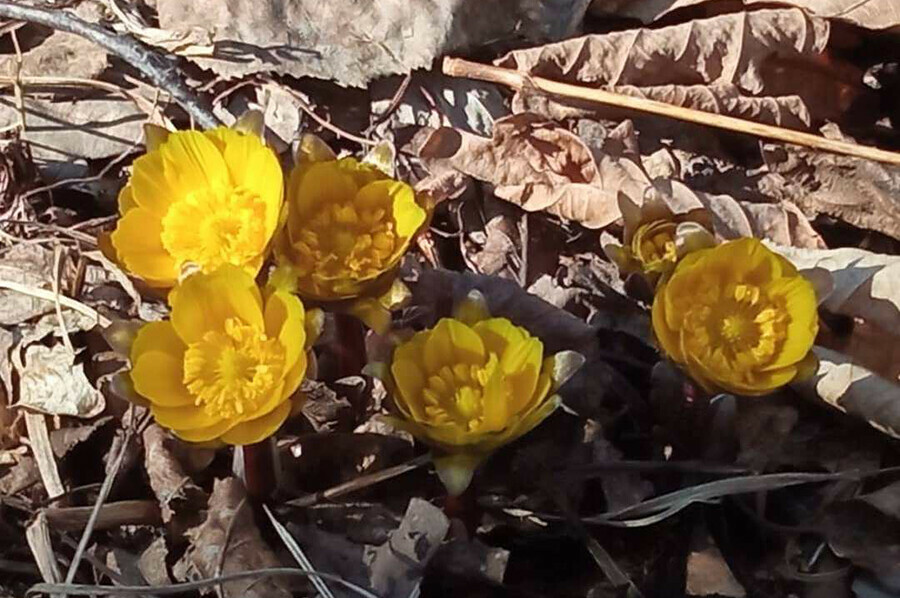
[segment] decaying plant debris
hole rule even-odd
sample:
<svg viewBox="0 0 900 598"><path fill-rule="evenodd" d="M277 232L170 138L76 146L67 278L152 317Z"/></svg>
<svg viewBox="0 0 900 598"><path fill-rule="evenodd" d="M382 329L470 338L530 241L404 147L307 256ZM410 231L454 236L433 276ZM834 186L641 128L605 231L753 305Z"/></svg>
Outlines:
<svg viewBox="0 0 900 598"><path fill-rule="evenodd" d="M0 498L0 596L107 594L142 585L147 596L181 591L222 596L549 596L886 596L900 591L900 167L624 109L445 75L440 58L454 56L553 80L900 153L900 11L891 0L648 0L383 1L366 8L357 2L217 0L76 0L64 3L0 2ZM427 232L416 240L399 273L411 296L393 318L396 328L429 328L477 289L490 310L539 337L548 352L577 351L586 363L560 391L565 405L532 432L487 459L462 498L448 499L421 444L384 421L391 402L383 383L365 372L342 372L340 327L328 318L302 390L308 399L271 440L279 464L278 489L263 505L246 492L233 449L183 443L152 421L120 374L129 364L107 333L112 323L161 320L167 313L165 294L129 276L109 258L103 238L115 225L118 194L143 148L145 123L173 129L230 125L251 108L264 114L266 140L286 165L301 135L314 132L341 155L361 156L385 140L395 149L396 176L436 203ZM626 233L622 207L656 203L678 219L701 223L722 240L755 235L819 284L818 372L765 397L701 396L657 350L648 309L652 296L638 276L622 276L602 247ZM389 338L371 333L365 348L370 362L383 361Z"/></svg>

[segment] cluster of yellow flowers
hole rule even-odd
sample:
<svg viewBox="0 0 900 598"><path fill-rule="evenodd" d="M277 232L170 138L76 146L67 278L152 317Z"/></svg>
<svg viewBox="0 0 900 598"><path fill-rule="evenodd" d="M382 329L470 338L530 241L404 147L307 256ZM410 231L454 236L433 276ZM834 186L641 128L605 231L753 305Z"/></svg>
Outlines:
<svg viewBox="0 0 900 598"><path fill-rule="evenodd" d="M105 248L133 275L162 290L169 289L170 321L147 323L138 332L130 348L132 388L149 406L156 420L184 440L242 445L257 442L272 434L290 414L308 363L307 352L319 333L323 319L319 309L305 310L302 300L348 310L381 329L389 322L388 310L402 295L393 283L400 260L428 216L428 205L420 204L410 185L393 179L374 166L351 158L339 159L318 138L304 138L286 189L278 157L261 139L261 115L252 112L233 128L170 132L157 127L147 127L147 153L134 161L132 177L119 195L120 219ZM259 287L256 278L271 253L278 266L269 283Z"/></svg>
<svg viewBox="0 0 900 598"><path fill-rule="evenodd" d="M626 226L624 246L606 245L605 251L624 273L641 275L655 288L652 308L652 324L657 341L667 356L708 392L726 391L734 394L756 396L770 393L784 385L815 372L816 360L811 350L818 330L817 299L813 285L787 260L754 238L742 238L718 244L704 227L693 221L678 221L668 209L651 200L642 210L620 200Z"/></svg>
<svg viewBox="0 0 900 598"><path fill-rule="evenodd" d="M132 175L119 197L120 220L106 247L128 271L152 287L169 290L170 320L145 324L130 344L130 385L158 421L183 440L241 445L258 442L274 433L299 403L298 389L309 367L311 346L322 328L323 312L303 307L305 303L354 314L378 332L388 329L391 309L409 294L395 275L413 237L427 225L431 207L407 184L395 179L382 151L371 160L339 159L318 137L304 137L286 185L277 155L261 140L261 117L256 113L230 129L170 132L155 127L147 130L147 153L135 161ZM677 221L670 212L649 208L626 213L625 244L604 247L623 272L641 274L654 289L652 324L661 349L706 390L751 395L766 394L810 371L816 365L810 350L817 331L816 292L788 261L750 237L718 244L699 222ZM484 296L474 290L449 317L397 344L388 363L370 365L392 393L397 414L390 421L432 447L438 475L452 495L465 491L477 466L496 449L533 429L561 404L556 391L582 364L583 357L569 350L547 357L541 341L507 319L490 316ZM274 269L262 268L272 256Z"/></svg>

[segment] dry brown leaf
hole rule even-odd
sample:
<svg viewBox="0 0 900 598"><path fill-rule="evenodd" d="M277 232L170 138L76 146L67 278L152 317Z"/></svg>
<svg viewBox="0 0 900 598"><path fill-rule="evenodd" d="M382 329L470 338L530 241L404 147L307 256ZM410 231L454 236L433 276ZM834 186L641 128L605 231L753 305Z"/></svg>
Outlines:
<svg viewBox="0 0 900 598"><path fill-rule="evenodd" d="M766 143L763 147L763 156L771 173L764 189L773 196L795 203L810 219L822 213L834 217L860 228L877 231L900 240L900 168L860 159L819 152L793 146L774 146ZM832 127L827 130L830 136L842 139L846 138Z"/></svg>
<svg viewBox="0 0 900 598"><path fill-rule="evenodd" d="M495 196L518 205L527 211L542 211L577 222L589 228L601 228L615 221L620 216L616 201L617 192L630 190L635 195L650 182L640 164L622 152L614 153L611 143L609 152L595 157L590 148L577 136L560 125L533 114L519 114L496 121L491 139L448 128L425 131L420 140L419 155L431 169L451 167L480 180L493 184Z"/></svg>
<svg viewBox="0 0 900 598"><path fill-rule="evenodd" d="M9 248L0 260L0 280L32 287L50 288L48 277L53 270L53 252L39 245L29 244L18 244ZM53 304L16 291L0 289L0 325L15 326L39 316L53 311Z"/></svg>
<svg viewBox="0 0 900 598"><path fill-rule="evenodd" d="M441 509L422 499L412 498L398 529L392 532L388 541L378 547L370 548L366 556L368 563L372 588L381 595L400 596L407 596L414 591L421 579L424 569L443 541L450 527L450 521Z"/></svg>
<svg viewBox="0 0 900 598"><path fill-rule="evenodd" d="M39 344L34 344L27 347L24 353L24 368L19 371L20 380L19 399L15 406L28 408L43 413L54 415L64 415L82 418L91 418L101 413L106 405L104 397L90 382L84 372L84 364L75 362L76 357L61 343L49 347Z"/></svg>
<svg viewBox="0 0 900 598"><path fill-rule="evenodd" d="M163 521L169 524L177 514L184 514L186 520L194 519L207 500L206 493L193 482L175 456L177 440L157 424L151 424L143 433L145 466L151 487L160 504Z"/></svg>
<svg viewBox="0 0 900 598"><path fill-rule="evenodd" d="M215 481L209 501L206 520L199 526L190 530L186 534L191 544L183 559L186 564L187 576L197 573L203 578L282 566L279 560L262 538L254 520L252 508L248 501L242 484L235 477ZM222 585L222 598L289 598L293 595L278 578L265 578L229 582Z"/></svg>
<svg viewBox="0 0 900 598"><path fill-rule="evenodd" d="M24 100L26 127L23 139L29 142L35 162L40 168L44 178L52 180L83 175L87 170L85 160L113 157L136 147L143 139L142 125L147 119L147 115L136 108L131 101L120 98L85 98L63 101L51 101L27 97ZM0 101L0 128L12 127L20 123L20 114L12 97L2 97Z"/></svg>
<svg viewBox="0 0 900 598"><path fill-rule="evenodd" d="M728 14L655 29L639 29L582 37L540 47L513 51L496 61L498 65L549 79L608 89L734 116L751 117L787 126L809 125L810 113L820 120L839 114L853 97L834 73L848 66L824 64L821 56L829 40L829 23L797 9L781 9ZM537 110L541 103L531 106L527 99L513 103L515 111L526 109ZM555 100L544 104L550 113L564 109Z"/></svg>
<svg viewBox="0 0 900 598"><path fill-rule="evenodd" d="M819 366L816 374L811 379L792 385L802 394L813 401L822 401L835 408L865 420L876 429L895 438L900 438L900 385L893 383L854 363L845 355L820 347L814 347L814 351L819 359Z"/></svg>
<svg viewBox="0 0 900 598"><path fill-rule="evenodd" d="M818 250L787 247L774 247L777 251L786 257L802 271L820 269L830 273L833 285L831 292L822 302L821 307L833 313L861 319L889 331L900 331L900 257L873 253L862 249L848 248Z"/></svg>
<svg viewBox="0 0 900 598"><path fill-rule="evenodd" d="M741 0L744 5L750 7L756 5L769 6L776 4L798 7L820 17L837 19L872 29L887 29L900 26L900 6L893 0L776 0ZM703 4L715 5L715 0L593 0L590 9L591 14L635 18L645 23L651 23L680 9Z"/></svg>
<svg viewBox="0 0 900 598"><path fill-rule="evenodd" d="M537 3L527 0L498 0L489 4L455 0L438 0L422 3L393 0L361 4L352 0L335 0L323 3L316 0L286 0L273 4L261 4L253 0L205 0L201 2L183 2L179 0L157 0L160 27L175 32L198 26L214 33L215 58L192 58L201 66L227 77L237 77L260 72L271 72L298 77L310 76L335 81L343 85L360 86L377 77L430 67L433 60L439 55L512 39L551 40L566 37L579 25L589 0L554 0Z"/></svg>
<svg viewBox="0 0 900 598"><path fill-rule="evenodd" d="M20 75L27 77L50 77L55 78L66 77L91 79L100 74L107 66L107 54L100 46L84 37L60 31L52 30L47 37L47 30L43 28L29 27L16 32L20 46L23 47ZM76 16L90 22L96 22L102 18L101 7L94 3L79 3L73 11ZM17 57L13 52L0 58L0 74L10 75L15 72Z"/></svg>

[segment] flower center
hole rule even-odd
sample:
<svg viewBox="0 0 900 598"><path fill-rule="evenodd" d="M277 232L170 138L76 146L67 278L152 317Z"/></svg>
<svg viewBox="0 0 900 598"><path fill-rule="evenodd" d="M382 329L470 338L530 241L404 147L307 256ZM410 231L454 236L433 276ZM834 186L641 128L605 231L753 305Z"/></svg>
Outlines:
<svg viewBox="0 0 900 598"><path fill-rule="evenodd" d="M162 244L175 259L180 269L187 264L196 264L203 272L210 272L225 264L241 266L251 261L262 253L267 242L265 227L265 203L258 195L240 187L228 188L206 188L194 191L172 204L163 220Z"/></svg>
<svg viewBox="0 0 900 598"><path fill-rule="evenodd" d="M722 296L717 299L708 296L704 297L685 314L685 321L687 334L686 344L694 355L701 356L709 363L733 370L744 371L770 362L777 354L785 340L789 315L783 307L765 296L757 286L748 284L733 284L728 286Z"/></svg>
<svg viewBox="0 0 900 598"><path fill-rule="evenodd" d="M636 232L632 244L632 252L649 271L663 269L666 264L674 264L677 260L677 250L674 235L676 228L676 224L672 222L656 221L640 226Z"/></svg>
<svg viewBox="0 0 900 598"><path fill-rule="evenodd" d="M301 277L311 276L316 292L331 291L330 282L336 280L364 280L377 276L386 269L396 249L401 243L395 232L395 226L385 207L361 208L350 202L335 204L328 204L309 217L308 223L293 240L296 268Z"/></svg>
<svg viewBox="0 0 900 598"><path fill-rule="evenodd" d="M281 344L258 329L247 325L235 318L229 318L225 323L224 331L211 331L206 333L202 339L189 345L184 358L184 382L195 399L195 405L203 407L209 415L227 419L253 411L261 406L269 397L280 380L284 365L285 351Z"/></svg>
<svg viewBox="0 0 900 598"><path fill-rule="evenodd" d="M426 414L434 425L457 424L471 432L479 428L484 418L484 388L499 364L498 356L494 353L490 353L486 364L482 365L457 364L443 367L436 373L429 377L423 390Z"/></svg>

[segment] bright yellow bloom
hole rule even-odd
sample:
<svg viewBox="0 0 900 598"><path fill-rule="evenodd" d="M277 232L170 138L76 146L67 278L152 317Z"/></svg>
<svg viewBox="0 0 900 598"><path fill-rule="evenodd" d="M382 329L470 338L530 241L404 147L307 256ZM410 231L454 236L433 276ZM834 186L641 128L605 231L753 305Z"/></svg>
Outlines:
<svg viewBox="0 0 900 598"><path fill-rule="evenodd" d="M490 318L485 309L470 308L458 310L457 316L465 319L444 318L433 328L418 333L395 349L389 371L385 375L396 406L402 417L390 421L436 449L435 465L441 479L451 494L459 494L465 490L477 465L496 449L526 434L555 410L561 402L556 390L584 361L578 353L564 352L544 359L542 342L505 318ZM470 301L483 302L479 294Z"/></svg>
<svg viewBox="0 0 900 598"><path fill-rule="evenodd" d="M307 350L315 335L313 323L320 321L316 314L306 313L300 299L280 291L273 292L264 300L253 278L243 270L233 266L225 266L210 274L199 273L189 277L170 293L171 321L146 323L138 332L131 348L131 378L134 390L148 401L155 420L184 440L198 442L218 440L231 445L251 444L272 435L290 414L293 404L290 399L299 386L307 370Z"/></svg>
<svg viewBox="0 0 900 598"><path fill-rule="evenodd" d="M416 194L408 184L391 178L373 165L350 158L336 159L325 150L316 155L307 151L289 177L286 224L275 246L277 259L281 267L277 278L289 277L287 285L305 299L328 302L376 296L389 290L398 266L411 241L427 220L427 211L417 203Z"/></svg>
<svg viewBox="0 0 900 598"><path fill-rule="evenodd" d="M788 260L768 249L758 239L744 238L690 253L681 260L670 278L657 288L652 310L653 328L659 343L669 358L686 369L693 379L709 391L722 390L742 395L760 395L769 393L814 369L815 359L811 351L818 327L816 294L813 287Z"/></svg>
<svg viewBox="0 0 900 598"><path fill-rule="evenodd" d="M148 152L135 161L131 178L119 195L120 220L110 239L118 260L129 271L154 286L166 288L173 286L185 271L196 269L208 273L225 264L239 266L253 276L260 270L267 248L276 230L283 199L283 175L278 159L256 134L223 128L206 131L183 131L161 134L159 128L148 131Z"/></svg>

